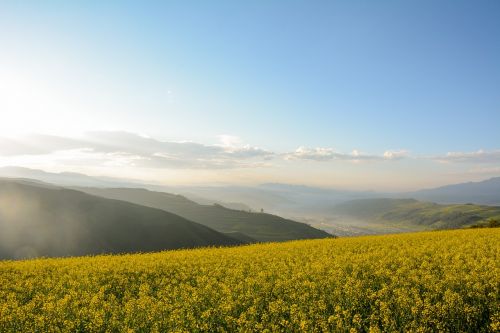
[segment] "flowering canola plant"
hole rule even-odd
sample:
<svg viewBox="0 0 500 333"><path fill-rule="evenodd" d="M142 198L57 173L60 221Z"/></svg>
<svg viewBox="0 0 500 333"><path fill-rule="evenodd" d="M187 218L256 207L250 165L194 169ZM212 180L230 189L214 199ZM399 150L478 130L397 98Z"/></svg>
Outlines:
<svg viewBox="0 0 500 333"><path fill-rule="evenodd" d="M500 229L475 229L364 237L298 241L223 248L169 251L160 253L14 261L0 261L0 332L390 332L394 331L423 332L500 332Z"/></svg>

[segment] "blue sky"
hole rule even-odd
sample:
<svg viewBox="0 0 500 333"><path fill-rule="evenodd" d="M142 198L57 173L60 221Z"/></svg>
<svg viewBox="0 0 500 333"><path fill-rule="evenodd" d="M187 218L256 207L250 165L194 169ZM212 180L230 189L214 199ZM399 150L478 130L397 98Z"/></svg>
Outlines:
<svg viewBox="0 0 500 333"><path fill-rule="evenodd" d="M381 156L388 151L405 151L413 157L444 156L449 152L471 153L479 151L496 152L500 147L500 19L500 1L106 1L1 1L0 6L0 84L3 94L0 110L6 119L0 129L11 136L39 133L62 136L80 135L89 131L124 131L149 136L161 141L191 141L205 145L218 145L221 135L235 136L229 145L249 145L278 154L287 154L301 147L329 149L349 155L355 150L371 156ZM480 162L470 164L448 172L466 174L471 169L485 169ZM486 167L495 174L500 161L488 160ZM423 162L412 162L412 169L427 170ZM434 178L444 176L436 164ZM365 169L373 173L379 167L371 165ZM351 167L335 165L339 170ZM273 180L272 173L264 179Z"/></svg>

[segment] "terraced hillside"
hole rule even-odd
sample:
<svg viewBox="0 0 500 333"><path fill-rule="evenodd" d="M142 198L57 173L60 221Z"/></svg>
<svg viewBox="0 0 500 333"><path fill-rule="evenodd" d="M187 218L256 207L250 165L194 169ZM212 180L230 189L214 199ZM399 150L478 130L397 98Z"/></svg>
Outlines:
<svg viewBox="0 0 500 333"><path fill-rule="evenodd" d="M485 223L489 220L500 220L500 207L494 206L485 206L470 204L464 204L442 205L429 202L424 202L411 199L386 199L362 199L349 201L335 206L332 210L335 214L383 225L391 225L419 229L446 229L466 227L481 223Z"/></svg>

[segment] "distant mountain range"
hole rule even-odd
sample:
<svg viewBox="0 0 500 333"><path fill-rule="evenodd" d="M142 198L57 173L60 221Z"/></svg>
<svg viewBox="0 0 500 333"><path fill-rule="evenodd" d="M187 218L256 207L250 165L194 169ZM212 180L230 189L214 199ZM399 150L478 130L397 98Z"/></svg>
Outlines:
<svg viewBox="0 0 500 333"><path fill-rule="evenodd" d="M307 186L273 183L269 183L251 187L238 186L210 187L191 187L183 189L192 193L198 193L205 197L212 198L216 198L222 201L227 201L231 200L244 203L251 207L258 210L262 208L265 210L289 217L300 216L320 216L328 213L332 205L345 201L360 198L372 197L377 196L377 193L371 192L341 190L333 189L319 188Z"/></svg>
<svg viewBox="0 0 500 333"><path fill-rule="evenodd" d="M0 177L10 177L35 179L63 186L75 186L105 188L114 188L123 187L134 188L138 187L156 191L182 194L191 200L201 204L211 204L216 203L232 209L246 210L250 209L257 210L263 209L269 211L288 216L305 215L323 215L329 212L332 205L351 200L367 198L411 198L439 203L471 203L483 205L500 205L500 177L493 178L478 182L471 182L409 192L397 193L389 193L370 191L353 191L285 184L271 183L254 186L168 186L153 184L144 184L140 182L106 177L93 177L76 173L51 173L39 170L16 167L2 167L0 171Z"/></svg>
<svg viewBox="0 0 500 333"><path fill-rule="evenodd" d="M349 200L376 198L413 198L419 200L445 204L460 204L471 203L481 205L500 205L500 176L479 182L471 182L409 192L392 193L369 191L352 191L283 184L264 184L254 187L212 187L190 188L191 193L199 193L206 197L215 198L222 200L231 200L244 202L250 206L257 208L261 207L267 210L275 211L281 215L292 216L324 216L329 214L332 206Z"/></svg>
<svg viewBox="0 0 500 333"><path fill-rule="evenodd" d="M160 185L150 184L132 180L107 177L95 177L79 173L69 172L54 173L41 170L14 166L0 167L0 177L6 177L23 179L37 180L62 186L72 186L109 188L124 187L137 188L137 187L164 192L181 193L186 192L179 188ZM195 193L189 193L190 199L201 204L212 204L214 203L222 205L228 208L249 210L251 208L242 203L228 201L228 202L205 198Z"/></svg>
<svg viewBox="0 0 500 333"><path fill-rule="evenodd" d="M376 219L362 219L351 214L337 214L338 204L361 199L405 199L409 198L441 204L451 204L500 205L500 177L478 182L473 182L403 193L388 193L368 191L353 191L284 184L270 183L253 186L166 186L155 184L143 184L135 181L102 177L93 177L76 173L51 173L38 170L15 167L0 168L0 176L36 179L86 192L104 197L123 200L149 207L165 210L224 233L230 233L232 237L243 242L264 241L278 241L302 238L325 237L316 229L321 229L336 235L353 235L408 231L434 227L412 223L393 224L394 220ZM409 220L416 221L422 217L416 217ZM409 218L404 214L399 218Z"/></svg>
<svg viewBox="0 0 500 333"><path fill-rule="evenodd" d="M84 174L71 172L52 173L41 170L12 166L0 167L0 177L22 178L41 181L62 186L84 186L107 187L137 186L138 183L128 180L122 180L117 178L99 177L89 176Z"/></svg>
<svg viewBox="0 0 500 333"><path fill-rule="evenodd" d="M188 220L172 213L123 201L107 199L72 190L37 182L22 180L0 179L0 258L18 258L44 256L71 256L110 253L138 252L207 246L237 245L245 242L221 233L200 224Z"/></svg>
<svg viewBox="0 0 500 333"><path fill-rule="evenodd" d="M405 196L421 200L430 201L440 203L470 203L488 205L500 205L500 177L497 177L478 182L471 182L445 186L432 189L427 189L409 193L405 193Z"/></svg>

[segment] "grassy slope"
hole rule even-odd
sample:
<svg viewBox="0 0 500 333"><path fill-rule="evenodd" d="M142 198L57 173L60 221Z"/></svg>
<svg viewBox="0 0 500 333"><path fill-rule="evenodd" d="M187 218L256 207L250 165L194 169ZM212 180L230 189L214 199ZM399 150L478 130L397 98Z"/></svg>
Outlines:
<svg viewBox="0 0 500 333"><path fill-rule="evenodd" d="M8 258L30 256L63 256L106 253L139 252L192 247L240 244L241 242L201 225L164 211L121 201L107 199L72 190L4 179L0 181L0 258Z"/></svg>
<svg viewBox="0 0 500 333"><path fill-rule="evenodd" d="M267 329L276 332L349 331L391 332L395 331L450 332L469 332L498 331L500 327L500 301L498 297L500 281L500 229L477 229L303 241L245 246L232 248L188 250L139 255L105 256L81 258L36 260L16 262L0 262L0 331L5 332L58 330L62 332L79 331L95 332L106 331L174 331L197 332L232 331L259 332Z"/></svg>
<svg viewBox="0 0 500 333"><path fill-rule="evenodd" d="M336 206L334 210L336 214L344 215L365 220L371 221L375 224L390 224L425 229L436 229L459 228L473 225L491 218L500 218L500 207L490 206L470 205L472 204L441 205L433 203L419 201L412 199L363 199L350 201Z"/></svg>
<svg viewBox="0 0 500 333"><path fill-rule="evenodd" d="M252 213L243 211L233 210L217 205L201 205L189 200L182 196L167 193L150 191L142 189L122 188L107 189L91 188L81 188L81 190L94 195L99 195L104 197L129 201L135 203L168 211L184 217L188 219L205 225L218 231L227 233L232 232L239 232L259 241L282 241L291 240L332 237L328 233L314 228L306 224L297 222L279 217L275 215L263 213Z"/></svg>

